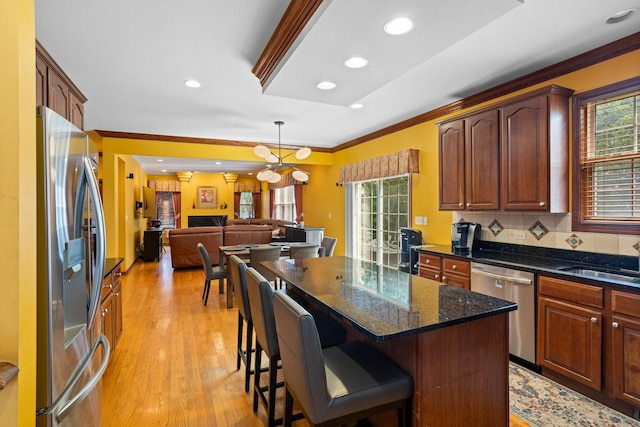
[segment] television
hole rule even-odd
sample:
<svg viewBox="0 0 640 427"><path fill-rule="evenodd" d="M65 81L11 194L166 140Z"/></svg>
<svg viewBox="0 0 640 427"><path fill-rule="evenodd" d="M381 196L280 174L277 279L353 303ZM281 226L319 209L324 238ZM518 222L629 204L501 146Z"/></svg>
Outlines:
<svg viewBox="0 0 640 427"><path fill-rule="evenodd" d="M143 205L143 218L156 218L156 190L149 187L142 187Z"/></svg>

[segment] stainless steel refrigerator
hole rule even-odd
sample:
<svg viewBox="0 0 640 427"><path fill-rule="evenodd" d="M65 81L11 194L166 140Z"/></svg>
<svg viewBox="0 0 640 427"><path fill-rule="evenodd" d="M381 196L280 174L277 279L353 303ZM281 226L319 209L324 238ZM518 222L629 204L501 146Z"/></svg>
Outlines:
<svg viewBox="0 0 640 427"><path fill-rule="evenodd" d="M102 332L98 313L105 262L105 232L104 217L98 183L95 173L97 169L97 155L89 152L87 135L58 114L45 107L39 107L37 113L37 195L38 199L37 248L37 369L36 419L38 426L101 426L101 391L100 380L109 360L110 344Z"/></svg>

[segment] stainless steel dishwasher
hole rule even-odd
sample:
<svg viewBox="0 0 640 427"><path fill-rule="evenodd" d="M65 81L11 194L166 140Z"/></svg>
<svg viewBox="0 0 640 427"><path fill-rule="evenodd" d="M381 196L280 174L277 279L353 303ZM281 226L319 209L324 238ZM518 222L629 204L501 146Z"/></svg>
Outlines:
<svg viewBox="0 0 640 427"><path fill-rule="evenodd" d="M471 290L480 293L513 302L518 304L518 309L509 313L509 352L513 355L529 362L535 365L535 297L534 274L523 271L472 262L471 267Z"/></svg>

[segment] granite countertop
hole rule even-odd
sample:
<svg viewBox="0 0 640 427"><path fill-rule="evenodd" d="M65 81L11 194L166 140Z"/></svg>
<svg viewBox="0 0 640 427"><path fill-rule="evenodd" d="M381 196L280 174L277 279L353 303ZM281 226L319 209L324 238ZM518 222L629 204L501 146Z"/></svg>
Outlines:
<svg viewBox="0 0 640 427"><path fill-rule="evenodd" d="M123 258L106 258L105 263L104 276L105 278L112 273L113 270L119 265L123 262Z"/></svg>
<svg viewBox="0 0 640 427"><path fill-rule="evenodd" d="M379 266L372 262L345 257L321 257L308 259L271 261L261 263L293 287L340 318L346 320L372 340L381 341L420 333L515 310L518 304L454 287L390 268Z"/></svg>
<svg viewBox="0 0 640 427"><path fill-rule="evenodd" d="M461 253L454 251L450 245L442 245L428 244L415 247L417 251L455 257L481 263L549 275L561 278L576 279L598 285L609 285L628 290L640 290L640 280L639 261L638 257L576 251L481 241L478 249L470 253ZM623 278L601 277L597 278L575 268L592 269L627 276Z"/></svg>

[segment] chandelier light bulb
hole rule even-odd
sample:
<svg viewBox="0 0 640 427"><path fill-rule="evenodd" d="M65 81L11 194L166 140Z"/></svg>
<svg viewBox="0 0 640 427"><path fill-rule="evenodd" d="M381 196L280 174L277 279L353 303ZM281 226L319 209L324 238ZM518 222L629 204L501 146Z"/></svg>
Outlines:
<svg viewBox="0 0 640 427"><path fill-rule="evenodd" d="M300 170L296 170L292 172L293 179L294 178L299 181L304 182L308 181L309 177L308 174Z"/></svg>
<svg viewBox="0 0 640 427"><path fill-rule="evenodd" d="M277 163L279 162L279 158L274 154L273 153L269 153L265 158L266 161L273 163Z"/></svg>
<svg viewBox="0 0 640 427"><path fill-rule="evenodd" d="M279 182L281 180L281 176L279 173L275 172L273 172L273 173L267 180L267 182L272 183L274 184Z"/></svg>
<svg viewBox="0 0 640 427"><path fill-rule="evenodd" d="M269 149L266 146L262 145L258 145L254 147L254 152L258 157L265 158L271 153Z"/></svg>
<svg viewBox="0 0 640 427"><path fill-rule="evenodd" d="M311 149L307 147L305 147L300 149L296 152L295 157L300 160L305 159L311 154Z"/></svg>
<svg viewBox="0 0 640 427"><path fill-rule="evenodd" d="M265 169L261 171L256 175L256 178L261 181L266 181L273 175L273 171L270 169Z"/></svg>

